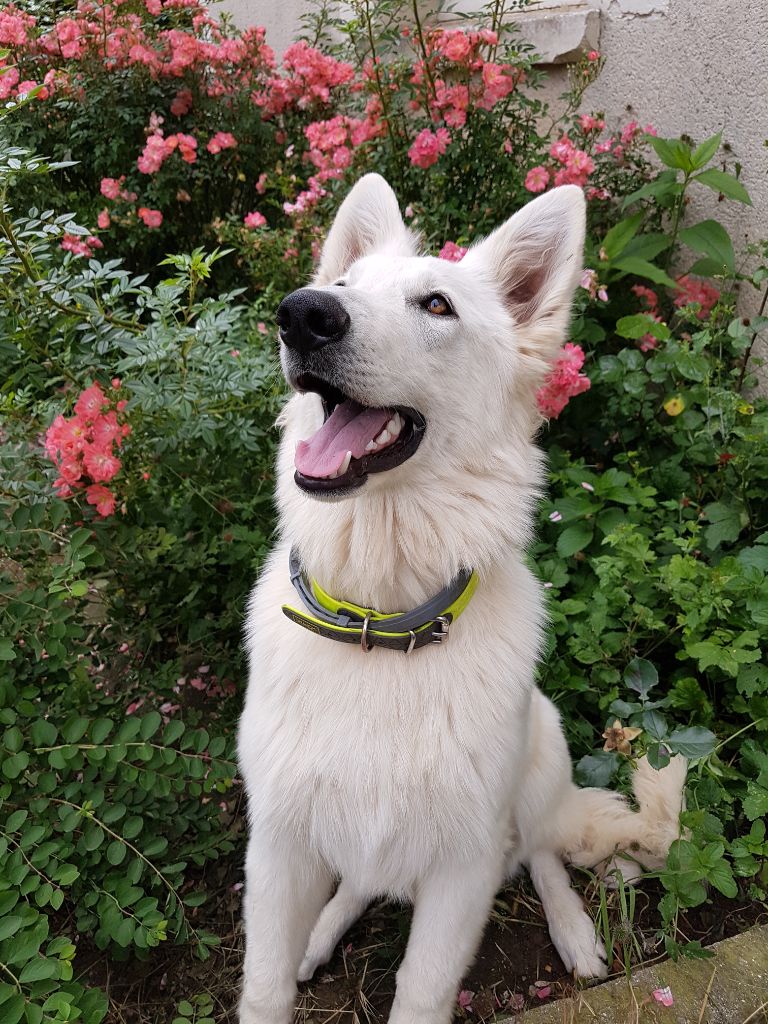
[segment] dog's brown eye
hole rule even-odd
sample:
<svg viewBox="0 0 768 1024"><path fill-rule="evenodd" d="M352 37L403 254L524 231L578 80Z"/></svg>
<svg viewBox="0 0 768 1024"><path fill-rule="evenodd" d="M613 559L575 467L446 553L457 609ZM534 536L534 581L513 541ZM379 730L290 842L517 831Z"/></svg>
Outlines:
<svg viewBox="0 0 768 1024"><path fill-rule="evenodd" d="M429 296L425 299L423 304L425 309L433 315L441 316L453 314L453 309L445 298L439 294L434 294Z"/></svg>

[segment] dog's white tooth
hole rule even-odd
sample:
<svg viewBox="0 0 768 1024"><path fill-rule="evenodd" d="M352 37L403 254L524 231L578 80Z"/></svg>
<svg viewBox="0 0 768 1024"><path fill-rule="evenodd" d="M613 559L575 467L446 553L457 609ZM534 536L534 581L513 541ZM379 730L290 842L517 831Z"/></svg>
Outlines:
<svg viewBox="0 0 768 1024"><path fill-rule="evenodd" d="M399 418L396 413L389 421L386 428L389 433L391 437L395 437L399 434L400 428Z"/></svg>
<svg viewBox="0 0 768 1024"><path fill-rule="evenodd" d="M390 434L386 428L381 431L381 432L375 439L376 445L381 445L387 443L390 439Z"/></svg>
<svg viewBox="0 0 768 1024"><path fill-rule="evenodd" d="M377 446L376 441L372 440L367 443L365 451L369 452L375 450Z"/></svg>
<svg viewBox="0 0 768 1024"><path fill-rule="evenodd" d="M352 455L351 451L347 451L344 459L336 474L338 476L340 476L347 472L351 461Z"/></svg>

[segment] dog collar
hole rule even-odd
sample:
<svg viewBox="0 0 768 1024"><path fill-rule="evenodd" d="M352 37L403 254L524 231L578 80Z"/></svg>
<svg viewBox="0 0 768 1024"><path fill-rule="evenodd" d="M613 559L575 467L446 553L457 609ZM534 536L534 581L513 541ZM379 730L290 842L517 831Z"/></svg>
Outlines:
<svg viewBox="0 0 768 1024"><path fill-rule="evenodd" d="M290 553L289 564L291 580L308 612L286 604L281 607L285 615L294 622L319 635L345 643L358 643L366 653L376 646L410 653L414 650L432 643L444 643L448 639L450 627L467 606L477 585L478 577L474 571L462 570L450 584L429 600L408 612L384 613L348 602L339 601L327 594L314 579L308 580L302 572L297 550L293 548Z"/></svg>

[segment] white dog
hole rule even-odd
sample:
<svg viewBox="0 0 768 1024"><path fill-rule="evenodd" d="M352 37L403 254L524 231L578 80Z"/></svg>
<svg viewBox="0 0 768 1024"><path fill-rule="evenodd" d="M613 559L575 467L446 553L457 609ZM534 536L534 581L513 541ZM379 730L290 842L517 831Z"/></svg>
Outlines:
<svg viewBox="0 0 768 1024"><path fill-rule="evenodd" d="M367 175L351 190L330 230L314 285L288 295L278 313L284 374L296 392L281 417L283 436L278 463L279 541L251 598L247 622L250 677L238 744L251 821L244 903L246 946L241 1024L290 1024L298 979L309 978L372 898L383 895L414 901L413 921L390 1018L391 1024L448 1024L460 981L475 953L496 892L521 864L527 864L563 963L580 976L604 976L606 955L562 861L593 865L626 847L647 867L660 864L677 831L686 763L678 758L661 774L642 762L634 785L639 811L608 791L574 787L567 747L555 707L533 684L545 616L540 585L523 562L543 477L543 459L533 440L541 421L534 397L564 338L581 263L585 218L583 194L573 185L556 189L531 202L457 263L417 255L416 242L402 222L395 196L381 176Z"/></svg>

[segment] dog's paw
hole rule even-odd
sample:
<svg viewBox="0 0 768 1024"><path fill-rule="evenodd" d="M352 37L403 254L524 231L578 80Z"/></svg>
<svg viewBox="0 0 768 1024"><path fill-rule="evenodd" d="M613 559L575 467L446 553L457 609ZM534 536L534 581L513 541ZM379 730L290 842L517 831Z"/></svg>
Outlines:
<svg viewBox="0 0 768 1024"><path fill-rule="evenodd" d="M334 935L318 936L313 932L304 958L298 970L298 981L303 982L311 979L318 967L327 964L332 957L336 944Z"/></svg>
<svg viewBox="0 0 768 1024"><path fill-rule="evenodd" d="M319 966L320 966L320 962L307 956L304 957L298 971L298 982L304 982L310 980Z"/></svg>
<svg viewBox="0 0 768 1024"><path fill-rule="evenodd" d="M595 932L594 924L588 914L582 910L579 915L569 922L569 926L552 931L551 936L560 957L567 970L582 978L604 978L608 975L607 957L604 945Z"/></svg>
<svg viewBox="0 0 768 1024"><path fill-rule="evenodd" d="M619 889L620 881L625 885L634 885L641 881L644 871L642 864L617 854L598 872L609 889Z"/></svg>
<svg viewBox="0 0 768 1024"><path fill-rule="evenodd" d="M238 1007L238 1024L290 1024L292 1013L290 1009L284 1013L275 1012L271 1008L267 1010L264 1006L255 1000L249 998L244 992Z"/></svg>

